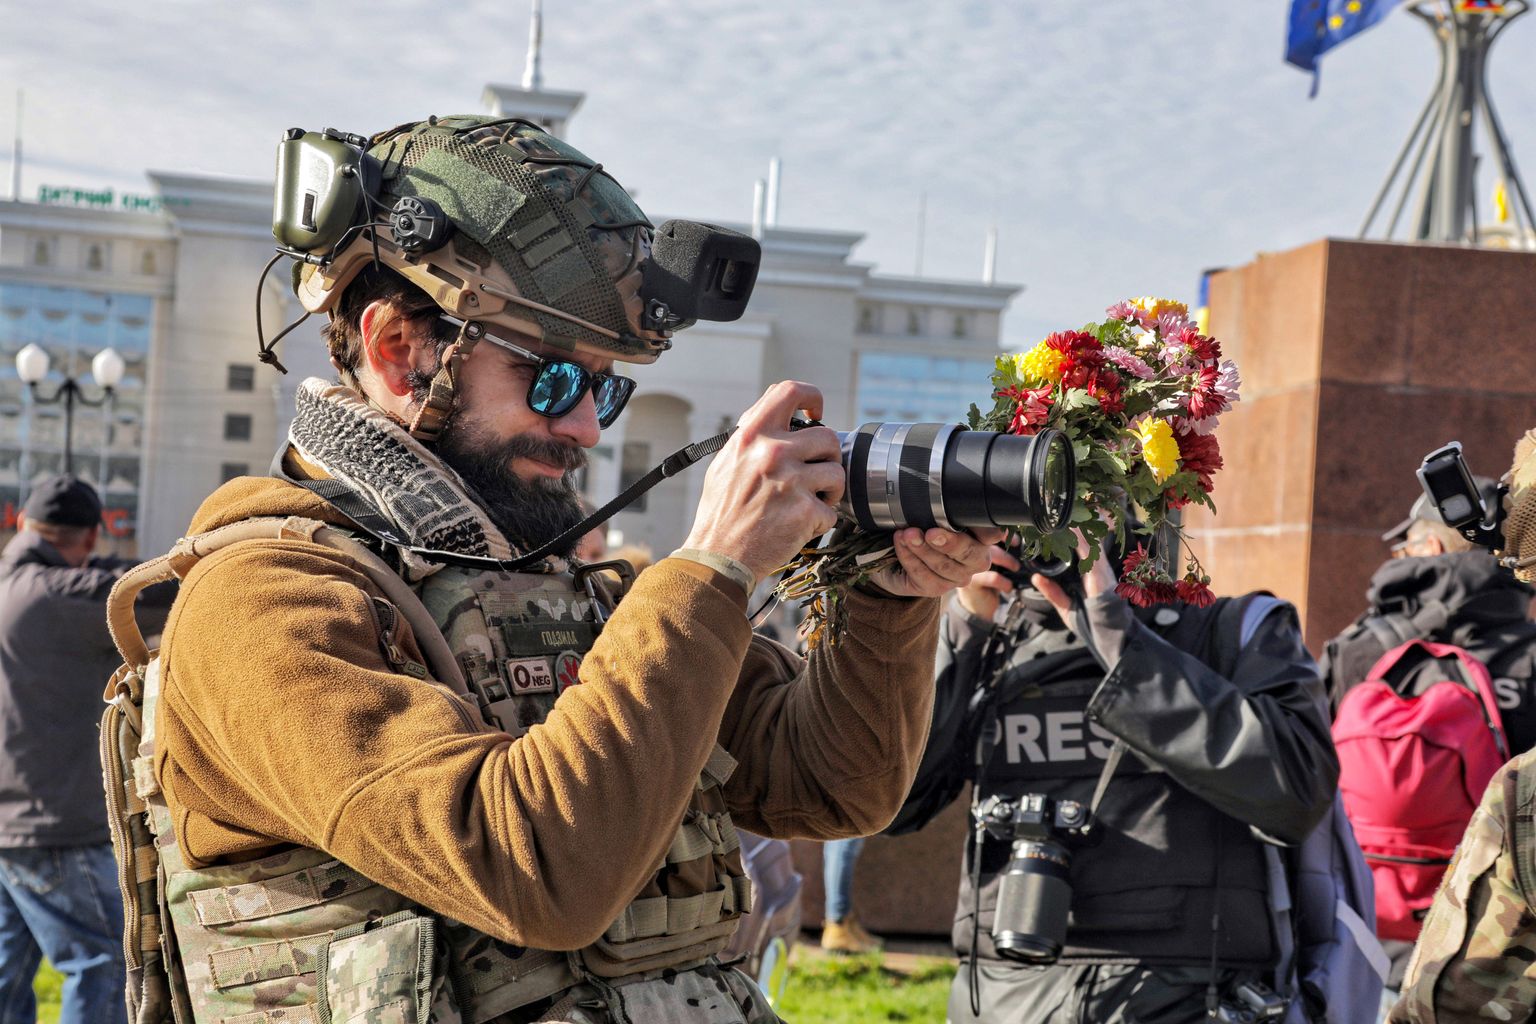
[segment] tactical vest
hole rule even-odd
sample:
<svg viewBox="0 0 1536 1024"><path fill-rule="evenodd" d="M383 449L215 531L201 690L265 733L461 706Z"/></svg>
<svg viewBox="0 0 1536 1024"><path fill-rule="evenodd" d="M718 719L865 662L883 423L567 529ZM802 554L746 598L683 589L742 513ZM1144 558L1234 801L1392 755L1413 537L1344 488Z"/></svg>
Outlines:
<svg viewBox="0 0 1536 1024"><path fill-rule="evenodd" d="M373 597L385 655L397 671L417 677L463 708L466 722L520 735L548 715L564 688L579 684L578 667L599 633L607 609L568 574L515 574L444 568L413 590L371 552L341 532L309 519L250 520L180 542L172 552L127 574L109 600L109 623L126 663L109 684L101 741L104 778L124 900L130 1024L339 1024L365 1014L413 1024L483 1024L545 1000L583 980L620 978L641 972L700 965L726 945L740 915L750 910L750 890L721 788L735 764L718 745L708 761L676 837L652 880L594 944L574 953L516 947L434 913L317 850L295 848L245 863L195 868L183 857L152 767L161 658L146 649L133 618L133 600L145 585L185 574L202 558L233 543L299 540L331 546L362 568L386 597ZM431 669L407 660L399 641L411 630Z"/></svg>
<svg viewBox="0 0 1536 1024"><path fill-rule="evenodd" d="M1267 869L1261 846L1246 825L1217 810L1131 751L1126 752L1097 809L1102 839L1097 845L1072 847L1070 874L1072 901L1061 962L1201 965L1211 962L1213 941L1212 919L1219 898L1220 928L1214 939L1222 967L1267 967L1276 957L1267 904ZM980 790L982 799L997 794L1013 799L1032 792L1088 804L1116 737L1087 717L1087 705L1106 673L1071 631L1043 618L1028 629L1010 657L990 741L992 748ZM973 886L974 833L968 842L953 939L962 956L972 950L972 914L979 912L978 956L997 957L990 937L1000 881L1011 851L1009 842L989 837L981 845L981 890ZM1218 611L1184 607L1177 622L1160 626L1150 613L1144 620L1174 646L1212 662L1210 631Z"/></svg>

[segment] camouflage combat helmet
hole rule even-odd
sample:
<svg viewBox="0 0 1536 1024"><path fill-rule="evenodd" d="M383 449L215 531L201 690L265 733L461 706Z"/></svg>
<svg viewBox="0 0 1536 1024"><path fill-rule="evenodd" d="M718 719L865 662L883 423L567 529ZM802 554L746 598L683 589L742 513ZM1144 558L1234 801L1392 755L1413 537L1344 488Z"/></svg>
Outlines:
<svg viewBox="0 0 1536 1024"><path fill-rule="evenodd" d="M468 115L434 118L389 129L367 140L366 151L381 173L377 198L369 198L369 222L322 264L300 263L294 284L302 305L311 312L330 312L349 283L376 258L428 293L449 315L479 322L492 331L498 326L566 351L584 351L627 362L649 363L670 345L668 332L642 326L641 264L649 256L654 228L625 190L597 162L532 123L518 119Z"/></svg>

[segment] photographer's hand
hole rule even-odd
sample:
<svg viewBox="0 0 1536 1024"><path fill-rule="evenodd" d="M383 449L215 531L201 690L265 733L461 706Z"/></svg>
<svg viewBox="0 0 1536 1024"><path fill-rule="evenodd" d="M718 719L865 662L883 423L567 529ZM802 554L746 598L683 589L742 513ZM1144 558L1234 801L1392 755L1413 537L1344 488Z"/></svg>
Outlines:
<svg viewBox="0 0 1536 1024"><path fill-rule="evenodd" d="M814 420L822 416L822 392L810 384L787 381L774 384L740 419L738 428L707 470L696 519L683 547L729 556L741 563L760 580L784 564L808 541L831 529L838 519L835 509L846 484L836 432L821 425L791 430L790 418L801 411Z"/></svg>
<svg viewBox="0 0 1536 1024"><path fill-rule="evenodd" d="M978 573L972 577L968 584L956 591L956 601L973 617L990 622L994 617L1003 595L1012 594L1015 588L1009 577L993 568ZM991 565L1014 571L1021 569L1020 561L999 545L990 547Z"/></svg>
<svg viewBox="0 0 1536 1024"><path fill-rule="evenodd" d="M1102 594L1113 593L1118 581L1105 549L1102 545L1098 558L1089 572L1082 576L1084 605ZM1076 610L1072 599L1058 583L1046 576L1036 574L1031 577L1031 583L1054 607L1063 621L1071 628L1075 627ZM1078 532L1077 553L1080 559L1086 558L1089 550L1088 541Z"/></svg>
<svg viewBox="0 0 1536 1024"><path fill-rule="evenodd" d="M911 597L937 597L952 589L965 586L990 564L993 557L991 544L1002 539L1003 531L994 529L976 529L973 535L936 528L925 530L913 527L896 531L892 538L900 565L876 574L870 581L894 596Z"/></svg>

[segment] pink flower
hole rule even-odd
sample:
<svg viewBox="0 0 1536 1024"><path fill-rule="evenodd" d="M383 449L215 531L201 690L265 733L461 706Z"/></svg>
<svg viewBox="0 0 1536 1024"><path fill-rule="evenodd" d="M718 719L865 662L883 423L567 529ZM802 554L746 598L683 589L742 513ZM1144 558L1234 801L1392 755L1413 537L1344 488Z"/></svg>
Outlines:
<svg viewBox="0 0 1536 1024"><path fill-rule="evenodd" d="M1128 374L1143 380L1150 380L1155 377L1155 373L1145 361L1129 351L1115 346L1105 346L1103 351L1107 360Z"/></svg>
<svg viewBox="0 0 1536 1024"><path fill-rule="evenodd" d="M1106 313L1112 319L1136 323L1144 329L1150 329L1153 321L1147 311L1127 300L1119 302L1107 308Z"/></svg>
<svg viewBox="0 0 1536 1024"><path fill-rule="evenodd" d="M1156 328L1161 335L1166 338L1173 335L1183 333L1189 326L1186 315L1175 311L1167 311L1159 315L1154 322Z"/></svg>
<svg viewBox="0 0 1536 1024"><path fill-rule="evenodd" d="M1215 383L1215 391L1224 401L1226 407L1230 407L1239 401L1239 391L1241 384L1238 368L1232 360L1221 360Z"/></svg>

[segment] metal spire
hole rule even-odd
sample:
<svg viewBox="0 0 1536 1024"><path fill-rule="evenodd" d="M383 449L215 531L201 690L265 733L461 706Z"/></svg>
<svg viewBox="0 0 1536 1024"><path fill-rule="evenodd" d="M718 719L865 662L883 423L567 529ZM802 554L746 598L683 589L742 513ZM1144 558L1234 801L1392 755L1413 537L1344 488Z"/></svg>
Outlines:
<svg viewBox="0 0 1536 1024"><path fill-rule="evenodd" d="M541 68L542 24L542 0L532 0L528 53L522 83L524 89L532 91L541 91L543 83Z"/></svg>
<svg viewBox="0 0 1536 1024"><path fill-rule="evenodd" d="M1406 207L1413 203L1409 232L1414 240L1480 244L1502 244L1536 249L1536 219L1489 93L1486 68L1490 46L1514 19L1529 11L1529 0L1475 3L1453 0L1449 3L1419 0L1406 8L1432 31L1439 49L1440 67L1435 88L1398 155L1361 228L1360 237L1366 237L1391 192L1401 189L1382 237L1391 239ZM1476 173L1485 155L1496 186L1494 192L1495 224L1479 218L1476 199ZM1488 153L1475 153L1474 129L1481 120ZM1415 183L1423 173L1423 182L1415 199Z"/></svg>

